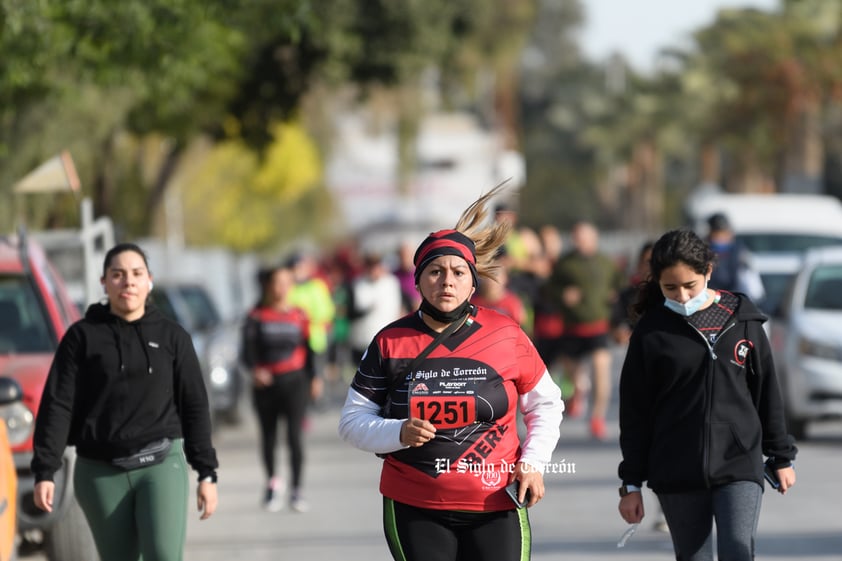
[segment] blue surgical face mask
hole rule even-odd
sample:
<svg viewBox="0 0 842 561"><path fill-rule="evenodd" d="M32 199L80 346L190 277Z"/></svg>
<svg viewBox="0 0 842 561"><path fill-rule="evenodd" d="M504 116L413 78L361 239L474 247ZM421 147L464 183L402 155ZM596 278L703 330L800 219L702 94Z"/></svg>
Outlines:
<svg viewBox="0 0 842 561"><path fill-rule="evenodd" d="M683 303L667 298L665 300L664 305L670 310L683 316L688 317L697 312L708 299L707 288L707 280L706 280L704 289L695 296Z"/></svg>

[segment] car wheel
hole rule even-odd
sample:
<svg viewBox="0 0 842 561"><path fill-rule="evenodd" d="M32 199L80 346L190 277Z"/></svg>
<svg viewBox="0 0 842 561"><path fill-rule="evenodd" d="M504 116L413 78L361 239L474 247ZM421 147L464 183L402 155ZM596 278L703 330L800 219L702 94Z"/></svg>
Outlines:
<svg viewBox="0 0 842 561"><path fill-rule="evenodd" d="M99 558L92 535L83 512L74 498L64 514L52 527L44 537L44 551L49 561L63 561L69 559L81 561L98 561Z"/></svg>

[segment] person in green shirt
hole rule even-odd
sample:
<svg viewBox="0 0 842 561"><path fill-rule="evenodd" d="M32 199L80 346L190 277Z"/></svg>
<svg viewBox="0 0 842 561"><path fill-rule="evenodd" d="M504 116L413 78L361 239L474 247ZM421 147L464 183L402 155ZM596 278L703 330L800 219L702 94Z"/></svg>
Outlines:
<svg viewBox="0 0 842 561"><path fill-rule="evenodd" d="M571 382L574 388L572 396L566 401L566 411L569 416L576 417L583 414L586 399L591 386L585 367L590 362L592 370L593 405L590 412L590 432L596 438L602 440L607 436L605 417L610 399L611 385L610 321L613 304L624 284L623 274L613 259L600 251L598 230L592 223L578 222L571 231L572 249L558 260L545 286L547 297L556 304L563 321L563 334L558 344L565 375Z"/></svg>
<svg viewBox="0 0 842 561"><path fill-rule="evenodd" d="M293 269L296 283L290 294L290 304L305 311L310 322L310 346L314 354L314 367L317 380L323 380L323 376L330 333L336 312L334 300L330 289L326 281L317 274L317 262L313 256L305 253L298 253L289 258L287 264ZM314 396L318 397L321 391L314 391Z"/></svg>

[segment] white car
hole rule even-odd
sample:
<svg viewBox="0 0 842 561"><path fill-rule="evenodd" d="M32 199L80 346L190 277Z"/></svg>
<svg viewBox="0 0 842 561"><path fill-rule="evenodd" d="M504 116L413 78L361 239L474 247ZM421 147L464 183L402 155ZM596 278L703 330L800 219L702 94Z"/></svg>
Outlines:
<svg viewBox="0 0 842 561"><path fill-rule="evenodd" d="M759 275L763 285L764 296L760 301L756 302L763 312L773 318L781 313L782 300L795 275L801 268L804 257L802 253L784 252L786 253L762 253L750 254L750 265ZM842 237L838 242L842 245Z"/></svg>
<svg viewBox="0 0 842 561"><path fill-rule="evenodd" d="M770 338L784 398L790 432L797 438L805 438L807 424L812 421L842 416L842 246L812 249L806 253L802 264L781 301L780 314L770 322Z"/></svg>
<svg viewBox="0 0 842 561"><path fill-rule="evenodd" d="M726 216L737 238L752 254L785 253L798 253L809 248L839 244L842 239L842 202L836 197L831 195L782 193L768 194L703 193L688 199L685 210L689 224L698 234L707 235L707 219L716 212Z"/></svg>

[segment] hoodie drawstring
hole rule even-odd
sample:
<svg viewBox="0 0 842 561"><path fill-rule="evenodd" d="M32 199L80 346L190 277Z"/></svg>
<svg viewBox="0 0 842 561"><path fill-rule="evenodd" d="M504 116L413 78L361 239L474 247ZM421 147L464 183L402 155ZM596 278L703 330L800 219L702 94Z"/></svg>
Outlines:
<svg viewBox="0 0 842 561"><path fill-rule="evenodd" d="M108 326L114 336L115 340L115 344L118 352L118 358L120 366L120 373L124 372L125 368L123 359L122 346L122 342L119 330L116 324L112 322L108 322Z"/></svg>
<svg viewBox="0 0 842 561"><path fill-rule="evenodd" d="M148 374L153 374L153 369L151 364L151 360L147 346L147 342L144 337L142 327L139 322L132 325L137 336L140 341L140 345L144 353L146 360ZM125 371L125 366L123 358L122 345L122 340L117 323L111 322L108 325L114 336L116 341L116 346L118 353L118 357L120 365L120 371L121 373Z"/></svg>
<svg viewBox="0 0 842 561"><path fill-rule="evenodd" d="M147 370L148 374L152 374L153 370L149 353L147 346L148 344L144 337L141 322L134 323L135 330L141 342L141 346L145 355L147 363Z"/></svg>

